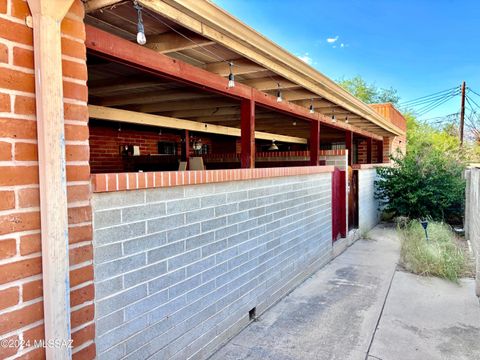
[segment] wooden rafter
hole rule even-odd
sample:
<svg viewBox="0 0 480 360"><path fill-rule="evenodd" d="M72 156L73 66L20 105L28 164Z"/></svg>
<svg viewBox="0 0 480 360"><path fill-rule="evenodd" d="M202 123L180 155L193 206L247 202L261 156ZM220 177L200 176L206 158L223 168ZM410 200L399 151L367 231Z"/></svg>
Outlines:
<svg viewBox="0 0 480 360"><path fill-rule="evenodd" d="M235 75L249 74L268 71L268 70L261 66L251 61L244 59L238 59L236 60L232 60L233 65L232 70ZM224 61L212 63L206 65L205 69L210 72L217 74L221 76L228 76L230 72L230 67L229 63Z"/></svg>
<svg viewBox="0 0 480 360"><path fill-rule="evenodd" d="M145 46L153 50L163 54L168 53L185 50L192 49L204 46L215 44L216 43L199 35L194 33L189 33L188 38L172 31L158 35L149 36L147 44Z"/></svg>

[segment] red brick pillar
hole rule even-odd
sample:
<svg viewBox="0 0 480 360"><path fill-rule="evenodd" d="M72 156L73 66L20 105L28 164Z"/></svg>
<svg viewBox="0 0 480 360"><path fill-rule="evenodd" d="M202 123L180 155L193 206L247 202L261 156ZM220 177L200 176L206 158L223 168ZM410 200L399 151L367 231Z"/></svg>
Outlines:
<svg viewBox="0 0 480 360"><path fill-rule="evenodd" d="M43 324L31 326L43 319L42 280L37 145L32 29L26 26L26 18L30 13L26 2L21 0L0 0L0 28L9 30L0 33L0 62L4 64L0 72L0 136L0 159L2 166L0 173L0 259L2 263L0 267L0 311L0 338L32 340L43 338ZM71 327L74 359L91 359L95 357L94 330L94 299L92 255L92 228L91 224L88 114L87 105L87 77L84 23L84 8L81 0L76 0L62 23L63 84L67 174L67 185L69 229ZM44 348L0 348L0 358L11 356L34 358L42 358L45 353Z"/></svg>
<svg viewBox="0 0 480 360"><path fill-rule="evenodd" d="M255 104L253 100L244 99L241 103L241 168L255 168Z"/></svg>
<svg viewBox="0 0 480 360"><path fill-rule="evenodd" d="M371 164L372 162L372 138L367 138L367 164Z"/></svg>

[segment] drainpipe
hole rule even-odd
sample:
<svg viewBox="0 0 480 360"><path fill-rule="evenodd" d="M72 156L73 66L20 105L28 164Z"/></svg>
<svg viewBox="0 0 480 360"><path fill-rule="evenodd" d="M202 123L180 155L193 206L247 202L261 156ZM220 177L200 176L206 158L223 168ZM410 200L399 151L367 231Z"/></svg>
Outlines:
<svg viewBox="0 0 480 360"><path fill-rule="evenodd" d="M70 341L70 321L68 235L67 195L63 98L61 43L61 22L74 0L27 0L33 20L35 75L35 86L38 150L40 197L43 286L44 319L45 341ZM46 346L47 359L71 359L71 351L70 346L52 347Z"/></svg>

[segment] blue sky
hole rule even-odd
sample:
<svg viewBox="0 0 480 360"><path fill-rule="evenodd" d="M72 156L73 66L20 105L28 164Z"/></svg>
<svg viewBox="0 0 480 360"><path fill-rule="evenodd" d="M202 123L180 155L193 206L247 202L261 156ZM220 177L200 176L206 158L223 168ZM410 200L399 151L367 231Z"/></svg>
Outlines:
<svg viewBox="0 0 480 360"><path fill-rule="evenodd" d="M397 89L403 102L459 85L465 79L469 87L480 93L480 0L338 0L334 1L280 0L214 0L218 5L295 55L303 57L314 67L334 80L360 75L369 82L373 82L380 87L393 87ZM422 117L429 118L459 111L460 101L459 96ZM471 96L480 104L480 97Z"/></svg>

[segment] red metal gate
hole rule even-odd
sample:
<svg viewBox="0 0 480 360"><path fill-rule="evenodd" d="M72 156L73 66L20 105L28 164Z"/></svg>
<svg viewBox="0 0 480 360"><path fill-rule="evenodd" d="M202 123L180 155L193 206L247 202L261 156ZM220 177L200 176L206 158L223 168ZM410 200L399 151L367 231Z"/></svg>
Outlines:
<svg viewBox="0 0 480 360"><path fill-rule="evenodd" d="M335 241L341 237L346 237L346 172L336 168L332 173L332 240Z"/></svg>

